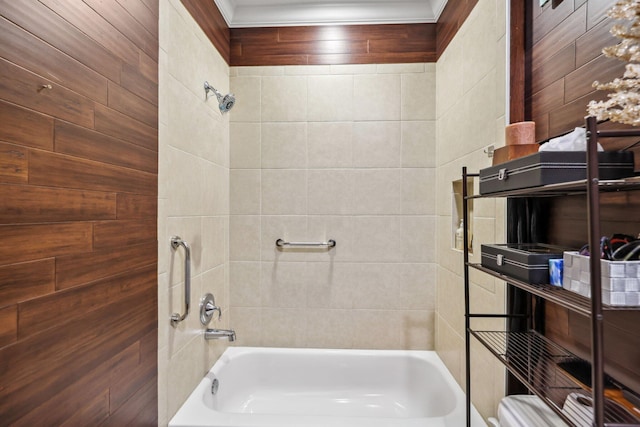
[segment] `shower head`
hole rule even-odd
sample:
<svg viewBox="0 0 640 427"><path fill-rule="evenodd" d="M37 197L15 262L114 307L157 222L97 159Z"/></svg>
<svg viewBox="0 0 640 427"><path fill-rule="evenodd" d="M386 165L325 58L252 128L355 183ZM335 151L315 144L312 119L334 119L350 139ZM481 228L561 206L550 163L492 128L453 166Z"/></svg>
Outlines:
<svg viewBox="0 0 640 427"><path fill-rule="evenodd" d="M234 94L230 93L224 96L207 82L205 80L204 86L206 99L210 90L212 92L216 95L219 103L219 108L222 113L229 111L234 105L236 100Z"/></svg>

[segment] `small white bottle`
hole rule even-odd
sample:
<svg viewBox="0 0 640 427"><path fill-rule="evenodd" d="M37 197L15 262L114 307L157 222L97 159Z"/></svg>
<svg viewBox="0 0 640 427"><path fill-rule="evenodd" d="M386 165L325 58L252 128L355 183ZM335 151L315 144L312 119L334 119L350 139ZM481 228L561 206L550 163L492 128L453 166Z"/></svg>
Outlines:
<svg viewBox="0 0 640 427"><path fill-rule="evenodd" d="M456 230L455 235L455 248L461 250L463 250L464 242L464 223L462 218L460 222L459 228Z"/></svg>

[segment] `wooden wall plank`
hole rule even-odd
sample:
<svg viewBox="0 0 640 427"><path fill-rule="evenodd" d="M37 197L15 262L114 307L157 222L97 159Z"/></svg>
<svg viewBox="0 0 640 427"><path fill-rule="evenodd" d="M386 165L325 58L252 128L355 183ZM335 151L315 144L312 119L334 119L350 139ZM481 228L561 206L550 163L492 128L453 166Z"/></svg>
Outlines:
<svg viewBox="0 0 640 427"><path fill-rule="evenodd" d="M27 183L28 179L28 150L16 145L8 144L0 142L0 183Z"/></svg>
<svg viewBox="0 0 640 427"><path fill-rule="evenodd" d="M380 40L371 39L368 43L369 47L368 52L375 54L393 54L429 52L435 52L435 39L421 39L412 39L399 43L397 39L395 40L386 39Z"/></svg>
<svg viewBox="0 0 640 427"><path fill-rule="evenodd" d="M96 425L100 422L107 419L109 413L108 398L106 402L107 406L99 406L98 411L90 414L82 409L95 405L97 400L100 404L104 405L104 394L108 396L109 384L108 362L103 364L88 374L81 377L77 381L34 408L14 423L15 426L29 426L38 425L42 420L46 420L47 424L58 426L71 419L78 412L83 411L82 422L76 425Z"/></svg>
<svg viewBox="0 0 640 427"><path fill-rule="evenodd" d="M153 128L158 128L158 111L157 106L148 102L131 92L116 84L109 84L108 106L128 116L140 121Z"/></svg>
<svg viewBox="0 0 640 427"><path fill-rule="evenodd" d="M0 308L0 349L3 347L13 343L17 341L17 321L18 317L17 310L17 305L5 306L7 307Z"/></svg>
<svg viewBox="0 0 640 427"><path fill-rule="evenodd" d="M153 34L136 20L131 14L118 3L113 1L107 2L100 0L82 0L108 21L120 32L135 44L138 48L157 61L158 59L158 38L157 33Z"/></svg>
<svg viewBox="0 0 640 427"><path fill-rule="evenodd" d="M591 28L606 18L606 12L611 8L612 4L611 0L589 0L588 15L588 28Z"/></svg>
<svg viewBox="0 0 640 427"><path fill-rule="evenodd" d="M159 83L158 82L158 63L147 55L140 51L138 69L141 75L155 84ZM155 92L158 91L156 86Z"/></svg>
<svg viewBox="0 0 640 427"><path fill-rule="evenodd" d="M42 334L36 334L25 340L21 340L13 345L17 351L10 347L0 350L3 362L0 366L0 375L8 380L0 391L0 414L12 408L12 402L5 398L19 391L32 393L26 386L40 382L47 383L37 387L46 391L46 385L70 383L75 381L75 376L67 377L60 369L74 361L81 365L74 367L81 372L86 368L91 370L115 356L153 330L153 311L158 309L152 305L157 299L151 288L130 297L85 314L81 321L70 322L63 328L53 328ZM21 359L41 363L24 364ZM67 336L64 329L68 329L73 335ZM39 371L43 374L39 379L36 375ZM103 352L99 351L106 344ZM52 375L47 378L44 374ZM139 324L132 324L136 320Z"/></svg>
<svg viewBox="0 0 640 427"><path fill-rule="evenodd" d="M41 296L52 294L55 290L55 258L41 260L8 265L0 267L0 306L11 305Z"/></svg>
<svg viewBox="0 0 640 427"><path fill-rule="evenodd" d="M154 379L146 383L138 392L134 397L126 401L101 427L118 427L123 425L124 420L131 420L132 425L143 427L153 427L157 426L157 405L148 403L157 392L157 381Z"/></svg>
<svg viewBox="0 0 640 427"><path fill-rule="evenodd" d="M0 357L4 363L0 365L0 376L6 380L0 390L0 418L9 425L74 383L76 379L88 374L156 328L157 316L157 289L148 289L97 310L86 313L82 319L51 329L47 333L37 334L0 350Z"/></svg>
<svg viewBox="0 0 640 427"><path fill-rule="evenodd" d="M135 363L123 364L119 373L117 367L112 370L113 376L111 383L110 394L110 410L113 414L130 399L134 392L141 388L148 382L153 380L157 369L157 336L154 332L140 339L138 349L137 358L130 360Z"/></svg>
<svg viewBox="0 0 640 427"><path fill-rule="evenodd" d="M509 4L510 13L508 34L510 34L509 49L509 100L509 119L510 123L520 122L525 120L525 97L527 96L526 75L526 9L525 2L518 0L511 0Z"/></svg>
<svg viewBox="0 0 640 427"><path fill-rule="evenodd" d="M234 66L331 64L396 63L435 62L446 48L477 3L477 0L464 0L448 2L439 19L437 24L407 24L272 27L268 28L237 28L229 29L217 7L213 7L198 0L182 0L183 4L228 64ZM374 51L367 49L363 52L362 41L374 46ZM387 40L387 42L371 43L376 40ZM340 41L341 43L323 43L327 41Z"/></svg>
<svg viewBox="0 0 640 427"><path fill-rule="evenodd" d="M613 20L605 19L592 29L576 40L576 67L580 67L595 58L601 55L604 47L615 45L620 41L612 35L611 35L609 30L613 24Z"/></svg>
<svg viewBox="0 0 640 427"><path fill-rule="evenodd" d="M533 60L530 65L534 76L537 70L543 70L546 75L535 80L535 93L548 92L545 97L528 97L529 111L536 111L536 133L539 140L570 131L576 126L583 126L587 103L591 100L600 100L606 98L607 92L594 90L591 85L594 80L609 81L622 75L623 62L606 58L600 53L603 47L615 44L617 40L608 33L613 21L604 17L604 12L614 4L616 0L576 0L572 14L561 22L555 17L553 8L549 7L536 14L535 1L530 23L535 28L553 28L537 43L528 48ZM637 362L640 357L640 340L637 327L640 322L640 311L622 312L605 312L605 371L619 381L640 393L640 367ZM587 237L586 195L551 199L548 211L549 225L546 242L577 248L586 243ZM588 318L548 303L545 318L547 336L582 357L590 358L590 324ZM638 234L638 219L628 213L640 210L640 194L636 192L602 193L601 198L601 231L604 236L619 233ZM634 141L613 139L601 141L607 150L619 149ZM564 50L575 49L575 63L570 67L570 56L560 51L562 45L570 46ZM621 129L626 127L612 123L602 127ZM555 103L551 98L553 90L557 91ZM558 87L557 81L564 81L563 87Z"/></svg>
<svg viewBox="0 0 640 427"><path fill-rule="evenodd" d="M611 81L617 77L621 77L625 70L625 64L620 61L601 55L600 56L572 72L567 74L565 78L564 98L564 102L567 103L575 100L594 91L593 83L595 75L602 82L607 82Z"/></svg>
<svg viewBox="0 0 640 427"><path fill-rule="evenodd" d="M55 281L57 290L66 289L127 272L148 265L155 257L153 253L157 254L157 242L116 248L58 257L56 261Z"/></svg>
<svg viewBox="0 0 640 427"><path fill-rule="evenodd" d="M395 24L391 25L316 26L273 28L231 29L231 66L261 65L371 63L432 62L436 57L436 24Z"/></svg>
<svg viewBox="0 0 640 427"><path fill-rule="evenodd" d="M109 415L109 390L107 389L92 400L86 403L84 407L72 414L64 421L60 425L60 427L75 427L79 425L100 425Z"/></svg>
<svg viewBox="0 0 640 427"><path fill-rule="evenodd" d="M59 153L102 162L157 174L158 162L158 153L148 149L98 132L61 121L55 121L55 151Z"/></svg>
<svg viewBox="0 0 640 427"><path fill-rule="evenodd" d="M107 278L85 286L78 287L24 302L19 304L19 312L18 333L21 340L29 336L46 330L52 327L58 327L68 322L72 322L81 319L88 312L93 311L123 299L129 298L132 294L145 290L152 281L157 281L156 272L156 264L136 270L129 271L124 274ZM55 324L49 320L53 317L59 319ZM82 311L74 309L80 305L84 307ZM47 316L42 316L43 312L47 312Z"/></svg>
<svg viewBox="0 0 640 427"><path fill-rule="evenodd" d="M547 34L537 43L531 48L531 58L532 64L536 64L551 56L556 54L568 45L575 42L575 40L586 32L586 5L584 5L562 22L562 25L555 28Z"/></svg>
<svg viewBox="0 0 640 427"><path fill-rule="evenodd" d="M29 161L29 184L36 185L82 189L111 192L128 192L151 195L157 194L157 176L149 173L93 161L85 160L64 155L33 150L30 154Z"/></svg>
<svg viewBox="0 0 640 427"><path fill-rule="evenodd" d="M49 150L53 150L53 124L54 120L50 117L38 113L9 103L0 101L0 129L0 140L25 146Z"/></svg>
<svg viewBox="0 0 640 427"><path fill-rule="evenodd" d="M574 12L574 2L569 0L560 2L556 7L547 7L541 8L541 14L537 18L538 25L535 25L532 29L532 40L535 45L537 43L551 31L557 27L568 17ZM548 6L552 6L550 2ZM538 9L541 6L537 5Z"/></svg>
<svg viewBox="0 0 640 427"><path fill-rule="evenodd" d="M181 2L201 28L218 51L227 64L231 64L230 51L230 31L222 15L216 6L212 7L210 3L203 2L199 0L181 0Z"/></svg>
<svg viewBox="0 0 640 427"><path fill-rule="evenodd" d="M437 22L436 49L438 58L443 53L477 3L477 0L461 0L457 1L448 1Z"/></svg>
<svg viewBox="0 0 640 427"><path fill-rule="evenodd" d="M427 54L421 52L419 53L399 53L391 55L387 54L379 54L371 53L367 54L329 55L316 55L307 57L306 64L311 65L351 64L368 64L373 63L377 64L398 63L408 63L435 62L436 53Z"/></svg>
<svg viewBox="0 0 640 427"><path fill-rule="evenodd" d="M60 224L5 225L0 225L0 232L3 236L4 245L0 245L0 266L14 263L88 251L92 246L92 223L62 223Z"/></svg>
<svg viewBox="0 0 640 427"><path fill-rule="evenodd" d="M119 81L121 61L113 54L81 32L37 0L23 0L19 2L7 1L3 2L2 15L27 31L46 41L53 46L111 80L117 82Z"/></svg>
<svg viewBox="0 0 640 427"><path fill-rule="evenodd" d="M153 80L149 78L139 69L140 65L139 63L136 67L125 64L123 67L121 78L121 83L122 87L138 96L156 106L158 105L158 89L157 74ZM157 69L157 64L154 65Z"/></svg>
<svg viewBox="0 0 640 427"><path fill-rule="evenodd" d="M0 231L5 235L4 250L0 249L0 419L0 424L20 426L47 423L60 426L101 425L114 416L116 425L141 425L157 418L157 394L147 385L156 383L157 363L149 358L157 353L157 206L158 0L42 0L0 1L0 200ZM145 243L94 251L94 224L100 244L105 245L104 231L119 232L118 223L127 231L142 223ZM107 228L104 219L117 224Z"/></svg>
<svg viewBox="0 0 640 427"><path fill-rule="evenodd" d="M97 249L124 247L137 244L155 242L157 232L154 221L148 220L130 220L104 221L95 223L94 228L94 247Z"/></svg>
<svg viewBox="0 0 640 427"><path fill-rule="evenodd" d="M152 217L157 215L157 198L150 196L144 196L133 194L121 193L117 195L117 219L139 219Z"/></svg>
<svg viewBox="0 0 640 427"><path fill-rule="evenodd" d="M19 185L0 185L0 197L3 201L3 205L0 209L0 223L10 224L49 222L57 222L80 221L116 219L116 195L112 193L86 191Z"/></svg>
<svg viewBox="0 0 640 427"><path fill-rule="evenodd" d="M606 99L606 93L602 91L596 91L563 105L555 110L550 111L549 116L549 133L551 137L560 135L570 130L584 125L584 118L587 114L587 105L589 101L594 100L598 101Z"/></svg>
<svg viewBox="0 0 640 427"><path fill-rule="evenodd" d="M537 66L531 73L531 93L537 93L555 82L560 80L565 76L575 70L575 44L571 43L554 55L540 63Z"/></svg>
<svg viewBox="0 0 640 427"><path fill-rule="evenodd" d="M106 103L107 97L107 79L101 75L25 31L9 21L0 18L0 56L54 82L59 85L63 85L84 96L97 102Z"/></svg>
<svg viewBox="0 0 640 427"><path fill-rule="evenodd" d="M311 41L307 42L303 41L281 42L275 44L271 42L260 42L252 44L242 43L242 56L250 56L261 55L268 57L279 54L279 52L287 52L287 55L304 55L311 54L315 55L330 54L340 54L365 53L369 50L367 41L363 41L325 40L321 42Z"/></svg>
<svg viewBox="0 0 640 427"><path fill-rule="evenodd" d="M0 97L13 103L59 118L87 127L93 127L94 102L62 86L19 67L4 60L0 60ZM43 89L43 85L52 85L52 89Z"/></svg>
<svg viewBox="0 0 640 427"><path fill-rule="evenodd" d="M146 5L149 10L155 17L159 17L159 2L156 0L142 0L142 2Z"/></svg>
<svg viewBox="0 0 640 427"><path fill-rule="evenodd" d="M563 93L564 85L564 78L557 81L544 88L540 91L534 94L531 101L532 107L531 113L533 117L537 117L545 113L563 106L563 97L558 95Z"/></svg>
<svg viewBox="0 0 640 427"><path fill-rule="evenodd" d="M159 34L159 22L158 15L150 13L149 7L141 0L116 0L128 13L148 31L150 35Z"/></svg>
<svg viewBox="0 0 640 427"><path fill-rule="evenodd" d="M134 65L138 62L139 50L136 46L112 25L98 14L91 7L79 0L72 1L64 0L38 0L42 3L62 17L71 24L90 37L106 49L120 58L126 64L130 64Z"/></svg>
<svg viewBox="0 0 640 427"><path fill-rule="evenodd" d="M156 128L144 124L117 111L101 105L96 105L95 112L95 129L100 132L154 151L158 151L158 133Z"/></svg>

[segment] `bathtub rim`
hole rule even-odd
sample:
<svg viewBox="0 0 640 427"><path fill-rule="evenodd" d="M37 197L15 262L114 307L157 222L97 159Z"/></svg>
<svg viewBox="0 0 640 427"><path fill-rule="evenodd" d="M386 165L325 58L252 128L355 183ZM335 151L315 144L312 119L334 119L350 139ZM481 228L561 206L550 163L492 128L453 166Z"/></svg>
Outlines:
<svg viewBox="0 0 640 427"><path fill-rule="evenodd" d="M212 411L221 416L224 427L247 426L291 426L300 425L299 421L292 423L288 418L309 418L304 425L314 426L323 424L314 424L311 419L324 417L300 417L288 415L275 416L259 414L254 417L266 417L267 423L261 424L251 422L231 423L227 420L250 416L250 414L227 414L215 411L207 407L203 401L203 393L209 392L212 381L218 371L226 364L232 362L234 358L246 354L265 353L274 354L309 353L334 354L347 353L365 355L401 355L421 359L425 359L436 366L447 384L455 396L456 402L454 413L446 417L423 418L405 419L403 425L412 426L426 426L419 420L429 420L429 426L433 425L434 420L444 420L436 426L456 427L460 426L459 422L466 417L465 410L465 395L461 388L436 351L432 350L342 349L305 348L266 347L229 346L212 366L169 422L169 427L198 426L218 426L218 424L207 424L187 412L191 410ZM473 427L488 426L472 404L471 418ZM446 422L447 418L455 419L454 423Z"/></svg>

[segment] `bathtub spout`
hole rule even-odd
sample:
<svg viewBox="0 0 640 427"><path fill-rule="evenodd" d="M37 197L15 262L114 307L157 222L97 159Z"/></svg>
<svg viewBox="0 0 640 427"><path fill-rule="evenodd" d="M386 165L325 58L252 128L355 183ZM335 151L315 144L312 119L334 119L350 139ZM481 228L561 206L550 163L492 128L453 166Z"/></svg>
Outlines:
<svg viewBox="0 0 640 427"><path fill-rule="evenodd" d="M235 331L231 330L219 329L206 329L204 336L206 340L226 338L231 342L235 341L236 337Z"/></svg>

